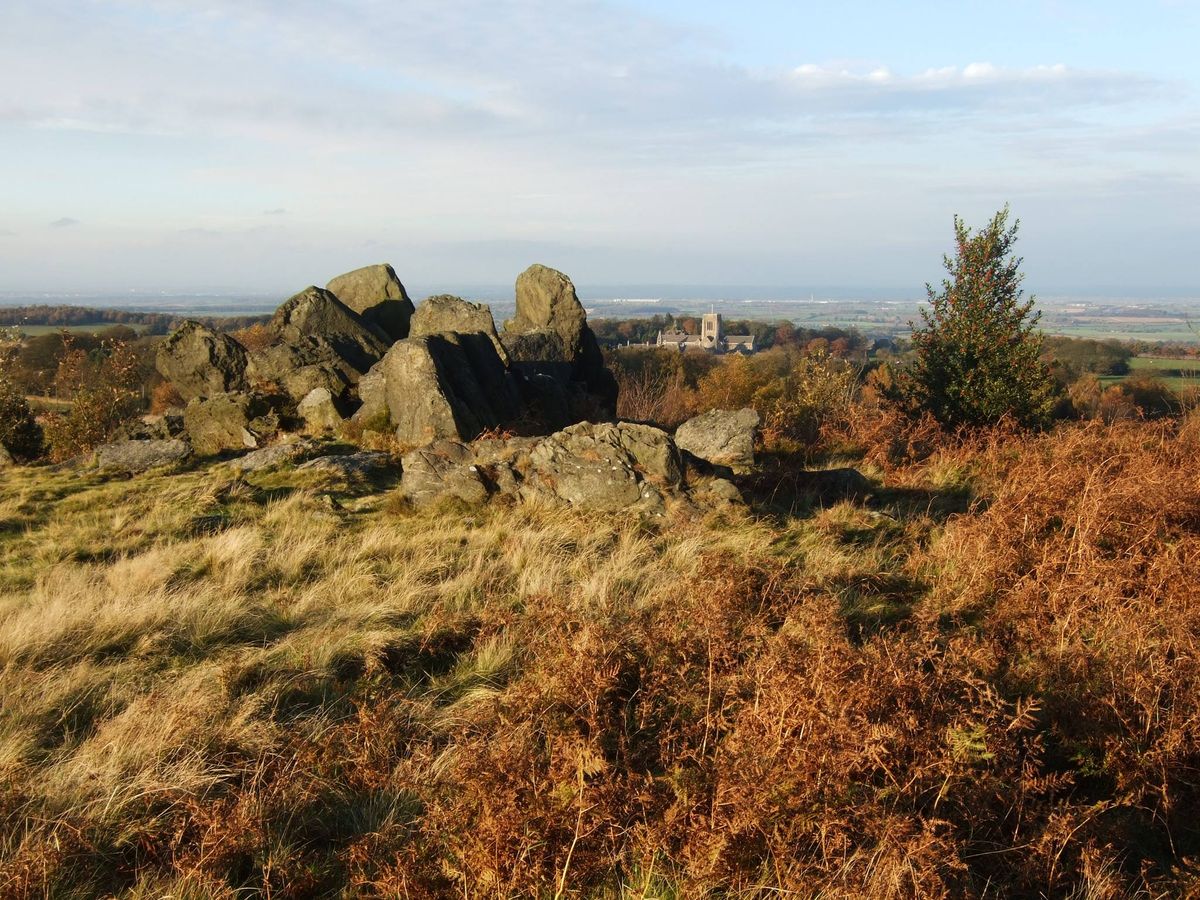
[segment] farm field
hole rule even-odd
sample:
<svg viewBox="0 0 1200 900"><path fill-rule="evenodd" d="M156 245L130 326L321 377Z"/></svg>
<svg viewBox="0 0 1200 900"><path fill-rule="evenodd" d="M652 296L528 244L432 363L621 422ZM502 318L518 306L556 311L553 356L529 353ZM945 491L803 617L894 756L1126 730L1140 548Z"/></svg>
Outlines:
<svg viewBox="0 0 1200 900"><path fill-rule="evenodd" d="M93 334L102 332L113 327L117 323L105 322L96 323L69 325L27 325L17 326L20 333L26 336L35 336L58 333L64 330L73 334ZM137 324L123 325L136 331L140 334L146 332L146 326Z"/></svg>
<svg viewBox="0 0 1200 900"><path fill-rule="evenodd" d="M1130 360L1131 375L1122 376L1106 375L1099 378L1106 386L1118 383L1135 374L1150 374L1160 378L1173 390L1200 387L1200 359L1192 358L1174 358L1136 357Z"/></svg>

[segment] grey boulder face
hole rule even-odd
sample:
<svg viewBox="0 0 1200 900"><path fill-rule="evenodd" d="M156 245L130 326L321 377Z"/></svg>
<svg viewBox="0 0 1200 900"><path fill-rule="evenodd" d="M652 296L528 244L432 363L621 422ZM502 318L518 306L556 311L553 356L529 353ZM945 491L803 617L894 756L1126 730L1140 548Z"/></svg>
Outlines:
<svg viewBox="0 0 1200 900"><path fill-rule="evenodd" d="M306 345L339 361L357 376L364 374L385 354L390 340L377 327L368 323L356 312L344 304L332 292L313 286L286 300L275 312L269 326L284 344L297 348Z"/></svg>
<svg viewBox="0 0 1200 900"><path fill-rule="evenodd" d="M410 332L410 320L414 312L414 305L390 264L381 264L363 267L336 277L327 284L326 289L335 295L345 305L363 317L365 321L381 329L391 342L408 337Z"/></svg>
<svg viewBox="0 0 1200 900"><path fill-rule="evenodd" d="M493 344L502 363L507 365L509 361L506 351L498 336L490 308L485 304L476 304L453 295L438 295L427 298L416 310L410 324L409 336L414 337L446 333L458 333L462 334L481 333L486 334Z"/></svg>
<svg viewBox="0 0 1200 900"><path fill-rule="evenodd" d="M299 401L314 389L323 388L338 398L344 396L350 387L360 379L360 372L337 352L331 343L322 336L309 336L295 344L277 344L251 353L248 358L247 377L252 384L269 383L278 385L293 401Z"/></svg>
<svg viewBox="0 0 1200 900"><path fill-rule="evenodd" d="M587 398L572 397L568 390L565 399L575 407L574 417L612 418L615 414L617 387L615 379L605 367L599 345L586 320L586 312L579 300L574 285L565 274L536 263L520 275L516 283L516 316L506 323L501 339L514 362L514 367L528 378L542 375L560 383L568 379L583 386Z"/></svg>
<svg viewBox="0 0 1200 900"><path fill-rule="evenodd" d="M191 448L187 442L178 438L161 440L124 440L102 445L95 452L96 465L100 469L136 474L160 467L177 465L191 456Z"/></svg>
<svg viewBox="0 0 1200 900"><path fill-rule="evenodd" d="M215 332L199 323L189 320L160 343L156 356L156 367L160 374L171 383L185 400L208 397L227 392L246 390L247 355L244 348L229 336Z"/></svg>
<svg viewBox="0 0 1200 900"><path fill-rule="evenodd" d="M691 419L679 426L675 434L675 443L682 450L710 464L728 467L736 472L747 473L754 465L754 448L760 422L759 414L752 407L735 411L713 410Z"/></svg>
<svg viewBox="0 0 1200 900"><path fill-rule="evenodd" d="M271 403L261 395L253 393L225 393L203 400L192 400L184 410L184 427L195 454L202 456L215 455L225 451L256 449L279 429L279 419Z"/></svg>
<svg viewBox="0 0 1200 900"><path fill-rule="evenodd" d="M319 387L309 392L300 402L297 407L297 413L305 422L307 429L311 432L338 431L344 420L335 398L327 388Z"/></svg>
<svg viewBox="0 0 1200 900"><path fill-rule="evenodd" d="M230 461L229 465L238 472L245 473L264 471L300 461L314 453L319 445L310 439L302 438L298 440L276 444L256 450Z"/></svg>
<svg viewBox="0 0 1200 900"><path fill-rule="evenodd" d="M489 341L483 335L471 342L471 335L445 334L410 338L393 344L380 364L378 374L382 379L384 405L400 442L417 446L441 439L472 440L486 430L497 427L513 411L504 407L504 368ZM367 397L374 414L379 412L377 393ZM376 376L372 375L372 391L378 390Z"/></svg>
<svg viewBox="0 0 1200 900"><path fill-rule="evenodd" d="M529 479L527 493L549 494L574 506L603 511L614 511L639 506L651 512L660 512L663 505L662 489L675 490L683 485L678 452L668 434L651 426L606 423L602 424L580 423L548 437L539 443L529 455L536 476Z"/></svg>
<svg viewBox="0 0 1200 900"><path fill-rule="evenodd" d="M488 499L488 487L474 459L472 449L463 444L452 441L439 441L409 453L402 458L401 493L413 504L421 506L452 497L470 504L480 504Z"/></svg>

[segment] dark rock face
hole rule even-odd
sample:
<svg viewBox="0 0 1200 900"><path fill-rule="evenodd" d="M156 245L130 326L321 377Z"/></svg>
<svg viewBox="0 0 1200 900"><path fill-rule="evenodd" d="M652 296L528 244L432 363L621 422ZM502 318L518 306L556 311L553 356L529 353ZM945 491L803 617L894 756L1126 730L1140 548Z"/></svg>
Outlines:
<svg viewBox="0 0 1200 900"><path fill-rule="evenodd" d="M125 440L102 445L96 449L95 456L97 467L103 470L110 470L136 474L158 467L178 464L191 455L191 448L186 441L177 438L162 440Z"/></svg>
<svg viewBox="0 0 1200 900"><path fill-rule="evenodd" d="M300 347L310 338L318 338L343 362L360 375L366 373L386 352L389 341L386 335L375 326L367 323L359 314L345 305L330 291L315 287L310 287L281 304L271 320L270 327L284 344Z"/></svg>
<svg viewBox="0 0 1200 900"><path fill-rule="evenodd" d="M279 418L269 399L260 394L247 392L219 394L204 400L192 400L184 411L184 425L187 436L195 453L202 456L214 455L229 450L256 449L279 429Z"/></svg>
<svg viewBox="0 0 1200 900"><path fill-rule="evenodd" d="M244 348L229 336L217 333L197 322L187 321L159 345L156 357L156 367L161 375L171 383L185 400L197 398L203 399L220 393L245 390L247 386L246 374L247 358Z"/></svg>
<svg viewBox="0 0 1200 900"><path fill-rule="evenodd" d="M586 313L569 278L562 273L541 265L533 265L519 276L516 283L516 316L506 324L501 338L513 361L513 368L527 376L544 375L561 382L569 367L569 381L579 383L587 394L586 402L566 389L564 399L573 407L576 418L612 418L615 414L617 387L614 377L604 366L599 344L586 321Z"/></svg>
<svg viewBox="0 0 1200 900"><path fill-rule="evenodd" d="M750 407L735 411L713 410L696 417L680 425L675 434L675 442L679 448L706 462L719 466L726 466L736 472L747 472L754 466L754 448L760 422L759 414Z"/></svg>
<svg viewBox="0 0 1200 900"><path fill-rule="evenodd" d="M125 424L117 431L118 439L143 441L154 440L166 440L184 435L184 424L181 412L170 412L146 415Z"/></svg>
<svg viewBox="0 0 1200 900"><path fill-rule="evenodd" d="M326 338L319 336L308 336L296 344L279 344L251 353L248 358L247 377L251 384L269 383L277 385L293 400L298 402L314 389L324 388L337 397L345 396L351 386L361 379L361 371L343 357Z"/></svg>
<svg viewBox="0 0 1200 900"><path fill-rule="evenodd" d="M389 343L410 336L410 320L414 311L414 305L391 265L380 264L361 268L336 277L327 284L326 290L332 293L346 306L360 315L365 322L377 327L387 336Z"/></svg>

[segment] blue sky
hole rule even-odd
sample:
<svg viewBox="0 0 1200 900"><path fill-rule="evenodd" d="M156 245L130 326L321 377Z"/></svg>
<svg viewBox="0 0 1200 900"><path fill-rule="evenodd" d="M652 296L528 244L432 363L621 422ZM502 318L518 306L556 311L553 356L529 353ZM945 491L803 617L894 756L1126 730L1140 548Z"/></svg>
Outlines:
<svg viewBox="0 0 1200 900"><path fill-rule="evenodd" d="M1007 201L1020 219L1029 288L1041 293L1145 295L1200 295L1200 74L1200 0L1125 2L743 2L563 0L6 0L0 17L0 291L165 289L287 292L361 264L390 260L406 280L435 287L506 282L535 259L562 268L582 284L788 285L915 293L937 277L955 212L979 222Z"/></svg>

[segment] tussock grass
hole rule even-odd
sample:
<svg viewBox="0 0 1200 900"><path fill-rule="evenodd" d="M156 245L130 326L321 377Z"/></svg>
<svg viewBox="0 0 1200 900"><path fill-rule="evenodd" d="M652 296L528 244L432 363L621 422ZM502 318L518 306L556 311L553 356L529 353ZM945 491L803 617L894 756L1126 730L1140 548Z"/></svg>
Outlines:
<svg viewBox="0 0 1200 900"><path fill-rule="evenodd" d="M890 468L872 500L811 504L793 518L734 510L653 524L532 505L416 510L353 486L332 506L300 471L239 480L218 468L114 482L70 471L16 470L0 487L0 896L236 897L240 896L825 897L1177 896L1199 889L1200 728L1197 567L1200 562L1200 432L1192 423L1074 427L1033 440L1002 434L942 447L921 462Z"/></svg>

